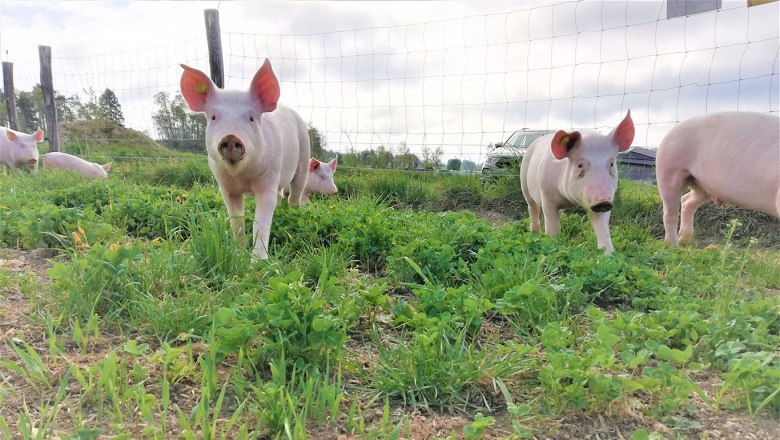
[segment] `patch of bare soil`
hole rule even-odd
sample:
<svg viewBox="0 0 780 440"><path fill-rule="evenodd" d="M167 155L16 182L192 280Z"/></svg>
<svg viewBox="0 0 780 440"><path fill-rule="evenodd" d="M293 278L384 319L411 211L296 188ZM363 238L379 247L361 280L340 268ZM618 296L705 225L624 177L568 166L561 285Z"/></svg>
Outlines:
<svg viewBox="0 0 780 440"><path fill-rule="evenodd" d="M497 227L514 220L511 216L500 212L487 210L485 211L474 211L474 213L477 217L485 220L494 227Z"/></svg>

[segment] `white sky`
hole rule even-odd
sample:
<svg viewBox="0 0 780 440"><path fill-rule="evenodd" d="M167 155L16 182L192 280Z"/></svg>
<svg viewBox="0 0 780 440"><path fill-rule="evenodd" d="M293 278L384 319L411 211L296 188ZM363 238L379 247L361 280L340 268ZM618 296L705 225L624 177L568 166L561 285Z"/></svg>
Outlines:
<svg viewBox="0 0 780 440"><path fill-rule="evenodd" d="M66 95L81 94L89 86L100 92L108 86L118 94L129 127L151 131L152 96L159 91L177 92L182 62L209 72L203 10L219 7L227 88L245 88L264 57L269 57L282 84L281 103L293 108L325 133L331 148L344 152L351 145L358 150L406 141L414 153L426 145L443 147L445 154L481 162L489 144L503 140L517 129L589 128L609 131L630 107L638 131L634 145L654 147L675 122L699 114L722 110L751 110L780 115L780 2L748 8L745 0L725 1L720 11L666 20L666 3L657 1L319 2L18 2L0 1L0 59L14 63L16 90L28 90L39 81L37 44L52 45L55 90Z"/></svg>

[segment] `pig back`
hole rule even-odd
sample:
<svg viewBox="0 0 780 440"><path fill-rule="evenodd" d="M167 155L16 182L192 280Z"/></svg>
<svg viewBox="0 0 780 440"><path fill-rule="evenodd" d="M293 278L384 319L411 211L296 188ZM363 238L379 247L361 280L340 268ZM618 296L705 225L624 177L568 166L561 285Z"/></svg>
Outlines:
<svg viewBox="0 0 780 440"><path fill-rule="evenodd" d="M279 155L279 189L288 186L298 171L308 172L307 166L310 154L310 144L306 125L302 118L293 110L280 105L275 111L265 114L263 121L265 138L267 143L275 142L280 147L276 150Z"/></svg>
<svg viewBox="0 0 780 440"><path fill-rule="evenodd" d="M712 197L724 203L729 203L779 216L776 202L780 196L780 118L771 115L749 112L722 112L689 119L675 126L664 139L659 147L657 163L659 178L672 175L676 171L688 174L696 185Z"/></svg>
<svg viewBox="0 0 780 440"><path fill-rule="evenodd" d="M527 199L529 196L534 202L541 203L543 191L556 190L565 167L562 161L555 160L550 149L554 134L548 134L534 140L528 148L522 158L520 174L522 190Z"/></svg>

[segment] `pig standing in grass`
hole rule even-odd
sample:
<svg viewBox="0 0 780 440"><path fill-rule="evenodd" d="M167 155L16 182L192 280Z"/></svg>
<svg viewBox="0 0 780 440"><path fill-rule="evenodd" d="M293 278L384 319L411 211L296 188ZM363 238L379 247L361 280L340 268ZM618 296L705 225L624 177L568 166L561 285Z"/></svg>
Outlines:
<svg viewBox="0 0 780 440"><path fill-rule="evenodd" d="M666 241L675 246L693 241L693 227L694 215L698 207L712 199L716 204L728 203L763 212L780 218L780 118L771 115L748 112L724 112L695 117L678 124L666 135L659 146L656 161L657 182L663 205L663 218ZM682 202L679 236L676 230ZM691 191L679 198L685 187L690 187Z"/></svg>
<svg viewBox="0 0 780 440"><path fill-rule="evenodd" d="M81 158L66 153L58 152L51 152L43 155L43 164L45 168L54 168L75 171L87 178L94 179L104 179L108 177L108 172L111 167L111 163L100 165L96 163L89 162Z"/></svg>
<svg viewBox="0 0 780 440"><path fill-rule="evenodd" d="M609 230L609 220L618 178L616 159L617 153L628 151L634 138L635 130L629 111L621 123L607 136L596 133L567 132L562 130L536 139L528 148L521 163L520 175L522 191L528 206L531 222L531 231L541 232L539 219L540 207L544 217L545 233L552 235L560 233L560 210L580 206L586 209L597 238L598 248L603 248L608 256L613 250Z"/></svg>
<svg viewBox="0 0 780 440"><path fill-rule="evenodd" d="M325 164L314 158L310 158L309 164L308 175L303 195L303 200L308 201L309 195L316 193L327 195L335 195L338 191L334 181L334 176L337 166L337 159L333 159Z"/></svg>
<svg viewBox="0 0 780 440"><path fill-rule="evenodd" d="M0 166L9 169L13 171L25 168L36 171L38 167L39 152L36 143L43 141L43 131L39 128L34 134L27 134L15 131L4 127L0 127Z"/></svg>
<svg viewBox="0 0 780 440"><path fill-rule="evenodd" d="M267 58L252 80L248 92L219 90L206 74L182 64L184 71L181 78L181 91L190 108L197 112L204 112L207 118L206 145L209 166L218 183L220 191L227 208L234 233L239 236L244 235L244 193L253 193L256 197L256 209L253 226L254 244L254 254L257 258L266 259L273 213L277 203L277 195L285 186L290 186L289 205L299 205L307 177L310 142L306 124L300 116L291 109L276 105L280 95L280 87Z"/></svg>
<svg viewBox="0 0 780 440"><path fill-rule="evenodd" d="M306 184L301 199L301 203L307 203L311 194L319 193L325 195L335 195L338 191L334 181L334 175L336 168L336 158L326 163L324 163L312 157L309 162L309 169ZM289 194L290 190L289 185L279 192L278 201L281 201L285 195Z"/></svg>

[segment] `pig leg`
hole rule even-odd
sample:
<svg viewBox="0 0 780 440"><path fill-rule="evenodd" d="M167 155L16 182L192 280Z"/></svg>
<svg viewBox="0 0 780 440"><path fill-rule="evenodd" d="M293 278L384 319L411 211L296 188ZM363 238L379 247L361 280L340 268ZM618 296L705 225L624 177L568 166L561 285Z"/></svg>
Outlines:
<svg viewBox="0 0 780 440"><path fill-rule="evenodd" d="M296 173L291 182L289 187L290 191L288 198L288 202L290 206L296 206L302 204L302 194L303 194L308 176L308 161L300 161L297 168Z"/></svg>
<svg viewBox="0 0 780 440"><path fill-rule="evenodd" d="M588 215L596 236L599 249L605 249L605 253L607 256L611 255L614 249L611 240L609 228L609 222L611 211L598 213L594 212L589 212Z"/></svg>
<svg viewBox="0 0 780 440"><path fill-rule="evenodd" d="M659 166L658 173L658 187L663 205L663 220L665 232L665 239L671 246L678 246L678 225L680 206L680 195L686 184L687 176L679 172L669 175L665 175Z"/></svg>
<svg viewBox="0 0 780 440"><path fill-rule="evenodd" d="M243 240L245 235L244 226L244 202L242 193L236 194L228 193L220 188L224 202L227 208L231 226L234 236Z"/></svg>
<svg viewBox="0 0 780 440"><path fill-rule="evenodd" d="M270 232L273 214L275 209L278 195L278 191L271 189L256 195L256 205L255 217L253 226L254 248L253 255L259 259L268 259L268 245L270 237Z"/></svg>
<svg viewBox="0 0 780 440"><path fill-rule="evenodd" d="M532 232L541 233L540 216L540 208L538 204L533 200L529 200L527 204L528 204L528 208L530 219L530 229Z"/></svg>
<svg viewBox="0 0 780 440"><path fill-rule="evenodd" d="M693 242L694 232L694 216L697 209L710 199L704 191L697 187L692 187L691 191L682 197L682 203L679 236L679 242L682 246Z"/></svg>
<svg viewBox="0 0 780 440"><path fill-rule="evenodd" d="M561 228L560 215L561 217L560 210L557 205L557 204L550 202L545 203L544 197L542 200L542 211L544 218L544 232L548 235L555 235L559 233Z"/></svg>

